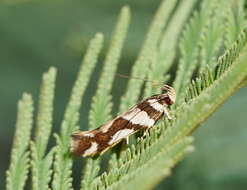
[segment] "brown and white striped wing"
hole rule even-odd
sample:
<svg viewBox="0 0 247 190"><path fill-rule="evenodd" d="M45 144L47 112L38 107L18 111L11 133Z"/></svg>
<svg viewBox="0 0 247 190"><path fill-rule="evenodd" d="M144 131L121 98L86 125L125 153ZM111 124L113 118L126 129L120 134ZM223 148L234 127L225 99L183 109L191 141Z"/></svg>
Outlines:
<svg viewBox="0 0 247 190"><path fill-rule="evenodd" d="M112 146L127 137L141 129L146 129L152 127L162 116L164 108L164 106L159 103L156 99L152 99L150 100L144 101L138 104L131 109L127 112L124 113L115 120L114 121L109 129L112 130L112 128L115 132L111 137L111 139L108 144Z"/></svg>
<svg viewBox="0 0 247 190"><path fill-rule="evenodd" d="M139 103L133 107L128 111L120 115L114 119L94 130L90 131L81 131L72 135L73 140L72 141L71 151L77 155L88 156L92 156L96 154L101 154L113 146L134 133L142 129L146 129L152 127L162 116L166 107L161 104L155 97L151 97Z"/></svg>

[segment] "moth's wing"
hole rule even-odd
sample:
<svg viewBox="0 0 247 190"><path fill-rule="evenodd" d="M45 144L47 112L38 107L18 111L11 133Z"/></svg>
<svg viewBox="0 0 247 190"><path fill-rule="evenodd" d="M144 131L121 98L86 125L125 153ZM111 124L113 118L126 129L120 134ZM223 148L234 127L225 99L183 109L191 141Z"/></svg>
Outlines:
<svg viewBox="0 0 247 190"><path fill-rule="evenodd" d="M106 151L110 149L119 143L124 139L129 137L131 135L135 134L137 131L138 130L134 131L123 138L119 138L117 141L110 145L102 151L100 152L100 156L101 155L106 152Z"/></svg>
<svg viewBox="0 0 247 190"><path fill-rule="evenodd" d="M134 113L137 108L137 105L135 105L127 111L117 116L117 117L103 125L97 130L99 130L104 133L106 133L109 131L107 130L112 130L111 127L116 128L114 129L118 128L118 129L111 137L113 138L107 143L110 145L100 152L100 154L102 154L106 151L114 146L124 139L128 137L136 132L135 130L131 130L126 128L129 123L129 120L127 120L123 119L124 116L130 113Z"/></svg>
<svg viewBox="0 0 247 190"><path fill-rule="evenodd" d="M118 116L111 120L99 127L99 130L103 132L107 132L112 126L114 122L128 113L133 111L133 110L137 108L137 105L134 106L127 111L123 113L118 115Z"/></svg>
<svg viewBox="0 0 247 190"><path fill-rule="evenodd" d="M146 111L145 110L149 105L150 107L150 103L147 103L147 99L145 100L144 100L134 106L127 111L121 114L112 120L101 126L99 130L103 132L107 132L110 128L115 126L117 125L119 130L114 134L113 133L112 138L109 142L109 146L103 150L100 154L102 154L109 149L117 144L124 139L137 132L139 130L132 128L126 126L133 122L134 123L139 119L144 119L145 122L148 119L146 118L142 118L143 114L144 115L142 111ZM140 126L143 126L143 128L146 128L147 126L141 124ZM149 116L147 115L146 115L147 117Z"/></svg>
<svg viewBox="0 0 247 190"><path fill-rule="evenodd" d="M112 139L109 142L109 144L111 147L118 143L122 140L129 137L131 135L138 131L135 127L131 128L130 126L127 127L128 124L135 125L130 122L135 119L142 110L138 108L138 105L136 105L128 111L122 114L116 119L113 122L113 127L117 125L118 131L116 131L116 133L112 135ZM143 127L145 127L144 125Z"/></svg>

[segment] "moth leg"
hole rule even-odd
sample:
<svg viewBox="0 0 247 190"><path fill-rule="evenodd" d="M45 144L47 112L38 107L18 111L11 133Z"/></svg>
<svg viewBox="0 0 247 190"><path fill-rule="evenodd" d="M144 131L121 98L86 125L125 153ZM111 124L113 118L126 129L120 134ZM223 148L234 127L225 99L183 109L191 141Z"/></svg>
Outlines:
<svg viewBox="0 0 247 190"><path fill-rule="evenodd" d="M172 118L172 117L168 109L165 107L164 110L164 116L168 118L170 121Z"/></svg>
<svg viewBox="0 0 247 190"><path fill-rule="evenodd" d="M143 133L143 137L147 136L149 133L149 129L147 129L149 128L145 129Z"/></svg>
<svg viewBox="0 0 247 190"><path fill-rule="evenodd" d="M139 138L147 136L149 133L149 129L151 128L145 128L141 129L137 135L138 138L139 136Z"/></svg>
<svg viewBox="0 0 247 190"><path fill-rule="evenodd" d="M129 136L125 138L127 146L129 143Z"/></svg>

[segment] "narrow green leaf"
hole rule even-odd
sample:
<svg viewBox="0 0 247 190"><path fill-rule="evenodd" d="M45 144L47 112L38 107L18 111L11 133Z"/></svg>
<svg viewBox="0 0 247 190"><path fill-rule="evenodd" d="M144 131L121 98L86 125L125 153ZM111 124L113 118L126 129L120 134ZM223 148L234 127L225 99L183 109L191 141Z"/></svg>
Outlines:
<svg viewBox="0 0 247 190"><path fill-rule="evenodd" d="M201 38L200 47L201 47L200 54L200 65L199 72L201 72L205 69L207 65L213 68L217 62L216 60L219 54L220 47L222 46L223 39L224 35L222 35L222 31L224 30L224 17L227 11L229 5L228 1L221 0L223 1L219 1L216 5L215 10L205 29Z"/></svg>
<svg viewBox="0 0 247 190"><path fill-rule="evenodd" d="M111 118L111 111L112 105L111 98L110 94L115 74L120 57L124 41L125 40L129 24L130 16L130 11L128 7L123 7L120 13L118 21L114 31L110 46L105 59L104 64L103 70L98 83L98 87L95 95L93 99L92 107L90 111L89 119L89 129L94 129Z"/></svg>
<svg viewBox="0 0 247 190"><path fill-rule="evenodd" d="M246 14L244 10L244 5L245 1L243 0L233 0L230 2L230 6L228 6L228 9L226 13L225 14L226 21L225 28L225 39L226 37L225 43L225 47L229 48L236 39L241 30L245 27L246 23Z"/></svg>
<svg viewBox="0 0 247 190"><path fill-rule="evenodd" d="M41 86L40 93L39 106L37 118L37 124L35 138L35 144L37 144L39 157L41 157L44 155L48 141L51 131L52 124L53 108L53 103L55 87L56 69L52 67L53 68L50 68L48 72L43 75L43 80Z"/></svg>
<svg viewBox="0 0 247 190"><path fill-rule="evenodd" d="M104 123L111 118L111 112L112 108L111 95L110 95L114 77L120 57L123 44L127 34L129 24L130 16L130 12L129 8L125 6L122 9L119 16L117 24L114 31L110 46L105 59L104 64L103 70L99 80L97 89L96 94L93 98L93 103L89 115L89 129L94 129L98 127ZM83 172L83 180L81 181L81 185L82 189L86 189L91 190L91 183L92 181L98 173L99 169L100 159L96 159L88 158L86 162L86 165Z"/></svg>
<svg viewBox="0 0 247 190"><path fill-rule="evenodd" d="M91 40L91 41L85 55L80 69L77 78L73 87L70 99L65 112L64 119L62 123L61 130L61 135L60 137L56 135L57 145L55 154L54 169L54 175L52 185L52 190L67 190L72 189L72 183L71 185L72 180L71 175L72 159L69 153L69 146L70 136L73 131L77 129L77 123L79 119L79 112L81 104L82 97L88 84L89 80L98 58L98 56L102 47L103 39L103 34L96 34L95 38Z"/></svg>
<svg viewBox="0 0 247 190"><path fill-rule="evenodd" d="M201 39L201 36L203 32L209 21L209 19L212 15L212 11L213 12L215 8L216 2L212 0L207 0L209 1L203 1L201 7L200 12L195 12L193 17L190 21L183 34L183 37L180 43L180 47L181 55L180 61L177 72L176 73L176 78L173 84L175 89L176 89L177 95L177 104L181 103L181 101L183 97L181 94L189 83L192 75L196 67L197 61L198 63L198 58L197 58L199 51L199 43Z"/></svg>
<svg viewBox="0 0 247 190"><path fill-rule="evenodd" d="M55 87L56 69L52 67L48 72L43 75L43 80L41 86L40 93L39 106L37 118L37 126L36 130L35 141L31 143L31 153L32 159L31 163L32 169L32 190L46 189L50 189L48 187L51 177L51 172L52 174L51 168L53 156L54 151L50 151L50 153L44 157L51 130L52 124L53 107L53 103Z"/></svg>
<svg viewBox="0 0 247 190"><path fill-rule="evenodd" d="M173 15L164 31L159 44L157 48L154 52L156 52L152 61L149 72L148 73L148 80L156 82L159 84L162 83L164 84L169 78L168 74L164 76L164 73L167 73L171 66L174 60L176 54L177 42L181 32L181 30L185 24L185 22L191 12L192 9L196 1L194 0L190 0L186 1L178 2L178 6L176 9L175 13ZM160 87L158 84L159 88L155 87L152 83L146 83L144 95L144 97L147 97L153 94L156 94L161 92Z"/></svg>
<svg viewBox="0 0 247 190"><path fill-rule="evenodd" d="M164 0L159 7L158 11L156 13L147 33L143 46L139 54L137 59L132 68L131 76L136 77L134 76L141 78L145 78L149 69L149 65L153 58L152 52L154 52L155 51L162 33L163 29L165 26L171 13L173 10L177 2L177 0L172 0L168 1ZM135 104L137 101L140 93L141 87L143 83L138 81L138 84L134 78L129 80L127 87L127 89L124 95L121 99L120 110L118 111L122 112L128 109L129 106Z"/></svg>
<svg viewBox="0 0 247 190"><path fill-rule="evenodd" d="M27 150L29 146L30 136L32 126L33 122L33 101L31 95L24 93L22 98L18 103L18 112L16 126L16 131L12 148L10 165L8 171L6 172L7 176L6 181L6 189L9 190L20 190L24 189L25 183L27 179L28 175L29 163L29 151Z"/></svg>
<svg viewBox="0 0 247 190"><path fill-rule="evenodd" d="M65 113L64 120L61 127L61 136L64 142L67 144L69 144L65 142L69 142L70 138L70 135L75 129L76 124L78 120L78 114L81 104L82 98L83 96L89 81L91 75L93 70L94 69L97 62L98 57L102 47L103 39L103 34L99 33L95 35L95 36L90 42L90 43L83 60L76 80L72 90L70 99L67 107Z"/></svg>

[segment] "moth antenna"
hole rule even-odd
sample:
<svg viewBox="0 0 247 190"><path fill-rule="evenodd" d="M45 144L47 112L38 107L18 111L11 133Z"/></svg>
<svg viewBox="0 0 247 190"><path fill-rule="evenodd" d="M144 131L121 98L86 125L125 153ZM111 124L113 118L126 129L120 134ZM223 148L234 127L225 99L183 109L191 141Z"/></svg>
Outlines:
<svg viewBox="0 0 247 190"><path fill-rule="evenodd" d="M124 78L129 78L130 79L131 78L144 81L147 82L151 82L154 86L159 85L164 85L161 83L159 83L156 81L149 80L144 78L145 79L142 78L131 76L126 75L118 73L115 74L118 76Z"/></svg>

